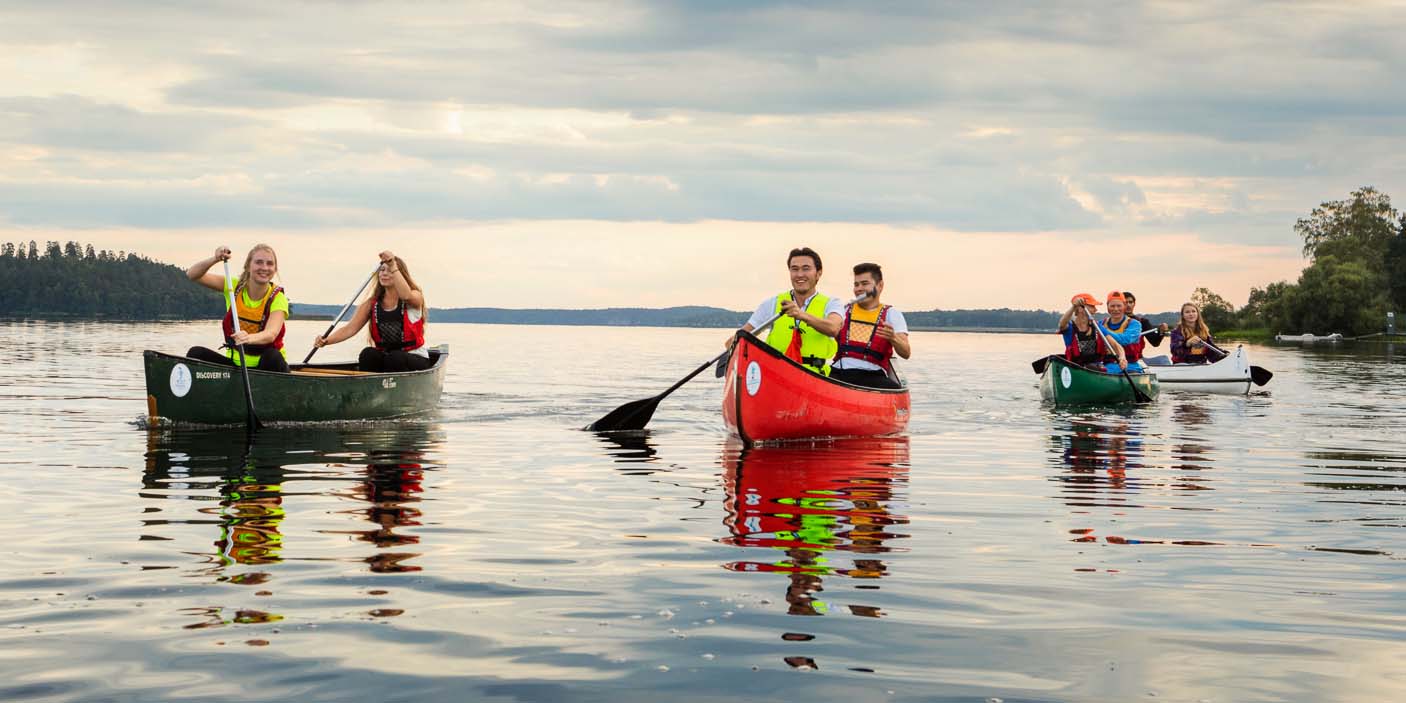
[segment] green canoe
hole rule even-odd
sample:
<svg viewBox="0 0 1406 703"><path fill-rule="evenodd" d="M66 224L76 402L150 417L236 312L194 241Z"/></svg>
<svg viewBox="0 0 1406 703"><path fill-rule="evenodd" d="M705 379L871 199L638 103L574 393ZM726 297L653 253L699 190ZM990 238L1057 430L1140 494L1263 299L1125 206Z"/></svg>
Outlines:
<svg viewBox="0 0 1406 703"><path fill-rule="evenodd" d="M1060 356L1050 356L1040 380L1041 395L1045 399L1064 404L1112 404L1136 401L1128 377L1147 397L1155 399L1159 392L1159 385L1155 375L1143 373L1130 373L1126 379L1122 374L1111 374L1086 368L1070 362Z"/></svg>
<svg viewBox="0 0 1406 703"><path fill-rule="evenodd" d="M447 344L429 351L434 366L422 371L395 373L368 373L356 371L356 363L293 365L291 374L249 370L249 378L258 417L266 423L309 422L339 422L394 418L434 411L441 393L448 356ZM149 421L223 425L244 424L246 416L243 381L239 368L146 350L144 356Z"/></svg>

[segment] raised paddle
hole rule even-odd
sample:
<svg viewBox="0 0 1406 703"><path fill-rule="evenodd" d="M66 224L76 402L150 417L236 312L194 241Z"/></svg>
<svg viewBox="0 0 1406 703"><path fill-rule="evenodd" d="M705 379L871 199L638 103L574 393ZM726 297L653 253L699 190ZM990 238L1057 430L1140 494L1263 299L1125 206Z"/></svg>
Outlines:
<svg viewBox="0 0 1406 703"><path fill-rule="evenodd" d="M1148 396L1139 389L1125 368L1120 368L1121 374L1128 382L1134 394L1135 402L1140 403L1148 403L1152 402L1152 398ZM1093 318L1092 312L1088 312L1091 323L1100 338L1102 338L1106 347L1109 346L1107 338L1098 324Z"/></svg>
<svg viewBox="0 0 1406 703"><path fill-rule="evenodd" d="M381 265L378 261L377 267L373 268L367 279L363 282L349 302L344 306L329 326L322 336L325 337L331 334L333 330L369 283L375 278ZM307 364L315 353L319 348L315 344L303 361L303 364Z"/></svg>
<svg viewBox="0 0 1406 703"><path fill-rule="evenodd" d="M240 358L240 367L244 386L246 405L246 427L248 431L255 431L264 427L256 413L248 372L244 347L242 343L237 345ZM224 264L225 282L231 319L231 328L233 333L237 333L239 329L239 316L236 304L234 287L231 283L228 259L225 259Z"/></svg>

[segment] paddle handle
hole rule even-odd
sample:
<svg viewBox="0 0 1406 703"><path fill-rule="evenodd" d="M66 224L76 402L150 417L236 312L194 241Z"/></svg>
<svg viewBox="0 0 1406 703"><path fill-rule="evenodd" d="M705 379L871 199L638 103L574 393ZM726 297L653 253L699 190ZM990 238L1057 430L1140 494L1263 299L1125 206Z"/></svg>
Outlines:
<svg viewBox="0 0 1406 703"><path fill-rule="evenodd" d="M341 310L321 336L325 337L331 334L331 333L340 322L350 308L365 289L378 273L381 264L378 262L377 266L374 268L349 301ZM305 358L302 363L306 365L320 347L314 345Z"/></svg>
<svg viewBox="0 0 1406 703"><path fill-rule="evenodd" d="M231 319L231 340L240 330L238 310L236 306L235 292L233 283L231 277L229 263L227 259L223 261L224 271L224 283ZM237 345L241 358L241 366L243 361L243 344Z"/></svg>
<svg viewBox="0 0 1406 703"><path fill-rule="evenodd" d="M752 333L757 333L773 324L785 314L779 312L761 323L752 330ZM848 306L861 301L869 297L867 293L862 293L845 304Z"/></svg>

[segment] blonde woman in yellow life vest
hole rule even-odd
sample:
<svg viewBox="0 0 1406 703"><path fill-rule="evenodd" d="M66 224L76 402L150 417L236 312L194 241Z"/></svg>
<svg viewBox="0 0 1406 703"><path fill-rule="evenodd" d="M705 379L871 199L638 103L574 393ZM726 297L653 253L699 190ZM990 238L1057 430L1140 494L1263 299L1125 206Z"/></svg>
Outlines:
<svg viewBox="0 0 1406 703"><path fill-rule="evenodd" d="M786 258L791 285L789 290L762 302L741 329L752 333L768 319L781 314L765 338L766 343L811 370L824 375L829 375L829 363L839 349L835 337L843 323L844 303L816 292L823 270L820 255L808 247L792 249ZM735 337L729 336L727 346L733 344Z"/></svg>
<svg viewBox="0 0 1406 703"><path fill-rule="evenodd" d="M240 365L241 359L236 347L242 344L244 349L243 365L265 371L289 372L283 345L285 325L290 309L288 299L282 287L272 282L278 272L277 255L269 245L257 244L247 254L242 271L237 278L226 279L224 275L209 272L216 264L231 259L231 249L221 246L216 249L214 255L195 263L186 272L189 279L222 294L226 309L223 327L226 351L222 353L202 346L192 347L185 356L198 360L232 366ZM236 310L229 310L229 293L232 289Z"/></svg>

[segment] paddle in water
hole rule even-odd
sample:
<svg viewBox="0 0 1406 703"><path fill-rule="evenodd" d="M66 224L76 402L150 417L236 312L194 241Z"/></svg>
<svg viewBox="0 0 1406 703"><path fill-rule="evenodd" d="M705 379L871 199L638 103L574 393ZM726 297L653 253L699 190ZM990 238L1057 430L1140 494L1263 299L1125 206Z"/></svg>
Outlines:
<svg viewBox="0 0 1406 703"><path fill-rule="evenodd" d="M1270 371L1262 367L1252 365L1250 368L1251 379L1254 384L1258 386L1263 386L1273 378L1274 374ZM1212 350L1220 354L1223 358L1229 355L1229 353L1213 344L1208 341L1203 340L1203 344Z"/></svg>
<svg viewBox="0 0 1406 703"><path fill-rule="evenodd" d="M329 326L322 336L324 338L331 334L333 330L364 290L369 283L375 278L381 265L378 261L377 267L373 268L370 274L347 304L341 310ZM315 344L303 361L303 364L307 364L315 353L319 348Z"/></svg>
<svg viewBox="0 0 1406 703"><path fill-rule="evenodd" d="M250 431L260 430L263 426L256 413L248 371L244 345L240 343L236 345L240 358L239 365L243 379L244 395L246 402L246 428ZM236 303L234 287L231 282L229 265L227 257L224 262L225 285L228 296L229 312L231 319L231 329L235 335L240 331L238 310Z"/></svg>

